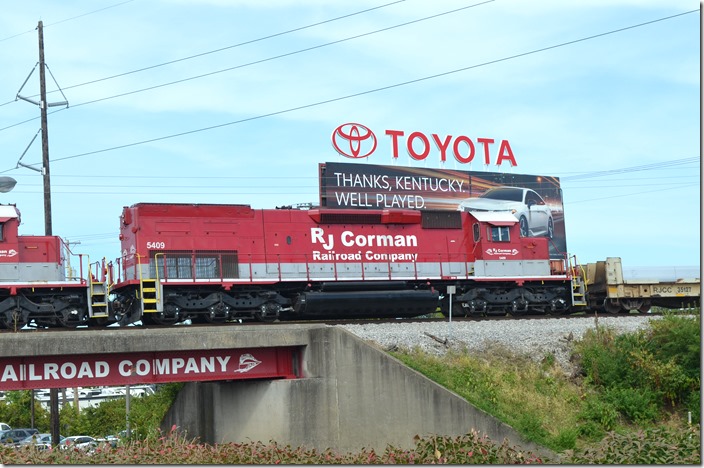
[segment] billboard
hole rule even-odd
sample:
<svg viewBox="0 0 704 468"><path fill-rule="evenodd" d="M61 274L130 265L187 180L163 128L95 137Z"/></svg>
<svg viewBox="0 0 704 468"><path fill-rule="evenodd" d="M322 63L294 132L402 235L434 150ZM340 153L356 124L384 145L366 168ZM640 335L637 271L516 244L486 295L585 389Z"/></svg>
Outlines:
<svg viewBox="0 0 704 468"><path fill-rule="evenodd" d="M488 172L347 163L327 162L319 165L320 205L328 208L373 209L454 210L473 211L502 211L512 213L520 223L522 235L530 237L549 237L551 258L563 258L566 251L566 242L563 203L559 177Z"/></svg>

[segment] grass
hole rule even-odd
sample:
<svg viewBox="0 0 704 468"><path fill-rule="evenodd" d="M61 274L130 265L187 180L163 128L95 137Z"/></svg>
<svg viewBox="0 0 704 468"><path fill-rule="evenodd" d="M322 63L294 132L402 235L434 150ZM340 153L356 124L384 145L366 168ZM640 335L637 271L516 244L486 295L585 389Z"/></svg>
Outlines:
<svg viewBox="0 0 704 468"><path fill-rule="evenodd" d="M626 437L655 429L664 429L675 434L687 433L691 428L687 421L687 411L692 412L697 428L700 396L700 325L698 318L671 316L657 322L651 330L616 337L609 328L598 327L583 340L575 343L574 353L580 366L572 376L567 375L551 353L543 356L540 362L498 346L479 353L451 350L441 357L416 349L401 349L390 353L402 362L464 398L475 406L516 429L523 437L558 453L585 451L615 434Z"/></svg>
<svg viewBox="0 0 704 468"><path fill-rule="evenodd" d="M575 448L577 441L577 430L580 402L583 397L581 388L564 377L563 372L549 355L540 364L522 356L517 356L502 348L495 348L480 356L475 356L462 352L450 352L442 357L433 356L418 350L409 350L391 353L399 360L461 396L477 407L498 418L516 429L529 439L556 451Z"/></svg>

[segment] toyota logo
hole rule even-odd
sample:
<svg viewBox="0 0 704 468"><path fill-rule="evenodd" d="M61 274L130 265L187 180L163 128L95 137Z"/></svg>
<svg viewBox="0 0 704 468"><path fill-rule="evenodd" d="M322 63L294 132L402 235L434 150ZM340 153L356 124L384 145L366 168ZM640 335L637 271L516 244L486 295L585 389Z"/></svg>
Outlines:
<svg viewBox="0 0 704 468"><path fill-rule="evenodd" d="M332 143L335 149L343 156L354 159L359 159L368 157L375 151L377 144L377 139L372 130L363 125L355 123L347 123L339 126L335 129L332 135Z"/></svg>

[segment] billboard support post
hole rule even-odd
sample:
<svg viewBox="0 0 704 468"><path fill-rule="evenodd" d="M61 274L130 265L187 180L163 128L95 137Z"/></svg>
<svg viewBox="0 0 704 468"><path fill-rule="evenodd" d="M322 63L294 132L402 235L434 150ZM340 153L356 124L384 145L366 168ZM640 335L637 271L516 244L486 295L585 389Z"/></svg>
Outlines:
<svg viewBox="0 0 704 468"><path fill-rule="evenodd" d="M451 327L452 321L452 306L453 302L452 297L455 292L456 292L456 287L453 285L449 285L451 286L447 286L447 292L449 296L449 311L448 332L448 336L447 340L449 346L449 342L452 338L452 331Z"/></svg>

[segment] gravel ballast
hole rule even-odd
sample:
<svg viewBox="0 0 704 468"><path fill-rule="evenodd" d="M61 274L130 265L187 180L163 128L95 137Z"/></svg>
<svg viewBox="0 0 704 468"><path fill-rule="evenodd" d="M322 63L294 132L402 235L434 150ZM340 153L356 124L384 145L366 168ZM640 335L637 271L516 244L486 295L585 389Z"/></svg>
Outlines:
<svg viewBox="0 0 704 468"><path fill-rule="evenodd" d="M574 341L581 339L588 329L594 329L596 324L613 329L617 334L633 332L647 327L649 321L659 316L612 316L523 320L492 320L472 322L411 322L407 323L351 324L339 325L364 340L372 342L385 349L405 348L410 349L418 348L431 354L442 355L451 349L456 350L466 349L469 353L481 353L497 346L510 350L517 354L528 356L537 361L541 361L547 354L553 354L566 373L571 373L572 367L569 360Z"/></svg>

